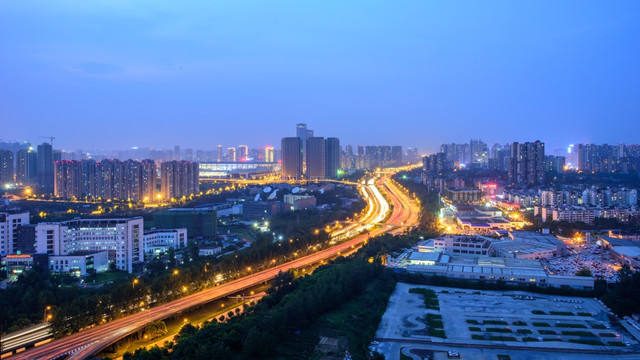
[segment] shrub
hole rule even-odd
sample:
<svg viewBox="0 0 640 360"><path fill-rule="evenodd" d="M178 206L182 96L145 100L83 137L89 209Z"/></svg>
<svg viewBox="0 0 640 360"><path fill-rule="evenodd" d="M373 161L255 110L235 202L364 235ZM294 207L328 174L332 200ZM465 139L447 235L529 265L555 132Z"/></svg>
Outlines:
<svg viewBox="0 0 640 360"><path fill-rule="evenodd" d="M519 329L518 328L517 333L524 334L531 334L532 332L531 330L527 329Z"/></svg>
<svg viewBox="0 0 640 360"><path fill-rule="evenodd" d="M483 330L479 327L469 327L470 332L471 331L475 331L478 332Z"/></svg>

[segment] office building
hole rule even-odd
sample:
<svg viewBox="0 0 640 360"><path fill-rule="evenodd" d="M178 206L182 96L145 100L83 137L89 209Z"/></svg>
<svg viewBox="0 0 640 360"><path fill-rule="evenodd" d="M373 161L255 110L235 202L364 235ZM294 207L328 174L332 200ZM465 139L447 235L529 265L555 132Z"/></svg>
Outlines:
<svg viewBox="0 0 640 360"><path fill-rule="evenodd" d="M175 147L174 145L173 159L174 161L178 161L181 160L181 152L180 147L181 146L177 145Z"/></svg>
<svg viewBox="0 0 640 360"><path fill-rule="evenodd" d="M340 159L341 155L341 151L340 142L338 138L334 137L330 137L326 139L325 146L325 158L326 166L325 164L326 176L327 179L337 179L339 175L338 171L341 167L341 163Z"/></svg>
<svg viewBox="0 0 640 360"><path fill-rule="evenodd" d="M392 157L391 165L396 166L401 166L403 163L403 155L402 146L392 146L391 151L391 159Z"/></svg>
<svg viewBox="0 0 640 360"><path fill-rule="evenodd" d="M143 237L143 217L120 219L77 219L60 222L44 222L36 225L36 252L56 256L81 255L93 254L104 251L108 252L109 261L114 263L117 269L126 271L130 273L137 271L141 266L144 260Z"/></svg>
<svg viewBox="0 0 640 360"><path fill-rule="evenodd" d="M243 161L241 162L247 161L247 156L248 158L249 154L248 146L244 145L240 145L238 146L237 161Z"/></svg>
<svg viewBox="0 0 640 360"><path fill-rule="evenodd" d="M303 162L302 158L303 150L301 137L284 137L281 142L282 160L281 175L281 179L286 180L302 180L302 170Z"/></svg>
<svg viewBox="0 0 640 360"><path fill-rule="evenodd" d="M160 229L152 228L152 229L144 231L144 235L143 239L144 245L145 260L148 260L148 257L152 258L160 254L166 253L169 248L178 249L187 247L187 228L165 229Z"/></svg>
<svg viewBox="0 0 640 360"><path fill-rule="evenodd" d="M302 154L303 162L306 158L306 149L307 139L314 136L313 131L313 130L308 129L306 124L304 123L299 123L297 124L296 125L296 137L297 137L301 140L302 148Z"/></svg>
<svg viewBox="0 0 640 360"><path fill-rule="evenodd" d="M54 156L52 146L48 143L44 143L38 146L37 161L37 167L38 181L39 185L43 187L47 191L53 191L54 185L54 171L53 166Z"/></svg>
<svg viewBox="0 0 640 360"><path fill-rule="evenodd" d="M222 145L218 145L217 148L217 162L222 162L222 156L223 158L222 149Z"/></svg>
<svg viewBox="0 0 640 360"><path fill-rule="evenodd" d="M235 162L237 161L236 154L236 148L234 147L228 147L227 150L226 161L229 162Z"/></svg>
<svg viewBox="0 0 640 360"><path fill-rule="evenodd" d="M162 196L164 200L177 199L199 193L199 163L182 161L172 161L170 162L165 162L161 164L161 186Z"/></svg>
<svg viewBox="0 0 640 360"><path fill-rule="evenodd" d="M327 166L326 151L326 140L321 137L312 137L307 139L306 150L306 179L311 180L322 180L326 178L327 173L326 164Z"/></svg>
<svg viewBox="0 0 640 360"><path fill-rule="evenodd" d="M274 148L271 146L266 146L264 150L264 162L269 163L273 163L274 161Z"/></svg>
<svg viewBox="0 0 640 360"><path fill-rule="evenodd" d="M14 254L14 242L17 233L17 229L22 225L29 224L29 212L19 213L14 213L0 212L0 255Z"/></svg>
<svg viewBox="0 0 640 360"><path fill-rule="evenodd" d="M14 158L12 150L0 150L0 186L4 186L6 184L14 184Z"/></svg>

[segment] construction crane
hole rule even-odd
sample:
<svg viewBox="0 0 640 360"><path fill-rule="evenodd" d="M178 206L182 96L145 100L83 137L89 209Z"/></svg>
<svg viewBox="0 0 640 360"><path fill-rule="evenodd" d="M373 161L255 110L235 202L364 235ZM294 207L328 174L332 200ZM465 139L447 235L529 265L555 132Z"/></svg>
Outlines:
<svg viewBox="0 0 640 360"><path fill-rule="evenodd" d="M45 138L50 139L50 144L52 147L53 149L53 140L56 138L53 136L40 136L41 138Z"/></svg>

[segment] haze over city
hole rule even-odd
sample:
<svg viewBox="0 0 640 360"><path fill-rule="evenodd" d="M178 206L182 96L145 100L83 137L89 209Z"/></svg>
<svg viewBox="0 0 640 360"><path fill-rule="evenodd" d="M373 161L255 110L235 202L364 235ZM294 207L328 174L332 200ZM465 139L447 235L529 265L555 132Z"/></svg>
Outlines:
<svg viewBox="0 0 640 360"><path fill-rule="evenodd" d="M440 143L468 141L471 137L493 142L541 140L551 149L574 143L633 143L640 128L639 73L640 3L630 0L603 5L584 1L514 3L506 1L487 3L385 2L251 2L247 3L199 2L186 5L174 2L138 1L1 2L3 55L0 59L2 140L39 142L37 135L56 135L60 149L120 149L136 147L168 148L177 143L184 147L211 149L217 144L228 146L245 143L254 148L277 144L282 136L291 135L291 124L306 122L319 133L341 137L343 144L398 144L417 147L425 152L437 151Z"/></svg>
<svg viewBox="0 0 640 360"><path fill-rule="evenodd" d="M640 354L640 1L561 1L281 1L36 0L0 2L0 360L304 360L638 360Z"/></svg>

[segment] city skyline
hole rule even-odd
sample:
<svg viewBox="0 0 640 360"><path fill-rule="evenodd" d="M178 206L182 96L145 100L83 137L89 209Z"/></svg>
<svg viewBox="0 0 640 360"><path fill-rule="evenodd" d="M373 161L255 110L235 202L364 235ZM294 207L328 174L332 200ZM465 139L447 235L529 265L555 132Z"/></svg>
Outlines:
<svg viewBox="0 0 640 360"><path fill-rule="evenodd" d="M111 2L24 3L0 4L6 21L2 22L6 55L0 59L0 78L5 85L0 91L4 141L55 135L59 149L113 148L182 146L192 148L213 148L218 144L277 145L281 136L292 136L291 125L303 121L319 133L336 135L345 144L400 144L434 152L440 144L479 138L490 144L503 139L524 142L539 139L552 149L578 143L635 143L634 135L640 130L636 62L639 50L629 45L640 36L640 6L635 2L618 2L604 8L595 3L553 3L553 12L538 4L502 3L498 13L480 4L349 4L255 4L250 11L231 4L202 4L191 9L168 3L138 4ZM77 136L90 126L92 136Z"/></svg>

